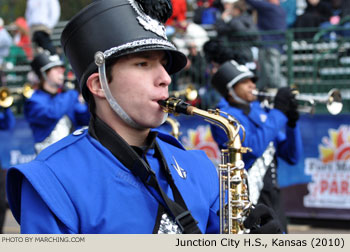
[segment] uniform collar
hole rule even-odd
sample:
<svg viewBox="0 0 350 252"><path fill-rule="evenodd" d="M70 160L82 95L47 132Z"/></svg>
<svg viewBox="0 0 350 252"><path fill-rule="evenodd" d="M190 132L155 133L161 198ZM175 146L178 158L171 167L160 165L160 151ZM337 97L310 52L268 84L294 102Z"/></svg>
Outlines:
<svg viewBox="0 0 350 252"><path fill-rule="evenodd" d="M234 100L230 100L229 103L230 106L235 107L242 110L245 115L248 115L250 112L251 108L250 103L245 104L236 102Z"/></svg>
<svg viewBox="0 0 350 252"><path fill-rule="evenodd" d="M122 137L110 127L102 120L96 115L92 115L90 120L89 127L89 134L101 143L107 149L112 152L110 148L118 150L123 147L117 143L119 142L112 140L117 138L122 139ZM158 132L154 131L151 131L148 136L146 140L146 146L131 146L140 157L144 156L147 152L153 155L157 136ZM107 144L107 142L112 143L113 144Z"/></svg>

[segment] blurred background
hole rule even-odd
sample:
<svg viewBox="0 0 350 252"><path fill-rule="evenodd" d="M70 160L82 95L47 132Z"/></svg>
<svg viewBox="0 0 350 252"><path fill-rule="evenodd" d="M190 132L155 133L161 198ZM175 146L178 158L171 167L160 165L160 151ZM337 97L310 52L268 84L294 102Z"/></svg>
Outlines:
<svg viewBox="0 0 350 252"><path fill-rule="evenodd" d="M222 61L233 59L246 66L258 76L257 87L268 92L282 86L287 85L298 89L300 93L312 97L304 105L310 110L300 115L300 121L304 146L303 159L297 164L292 166L280 161L278 169L278 178L281 189L284 195L283 202L289 222L289 233L350 233L350 57L350 0L262 0L262 2L277 2L283 13L279 20L255 6L251 0L172 0L174 8L173 17L166 24L167 34L170 40L183 52L187 55L189 62L185 69L172 77L171 94L182 98L193 105L203 109L214 108L220 97L211 85L210 80L213 60ZM10 96L14 101L8 105L16 117L16 125L13 129L0 131L0 157L3 170L15 164L28 162L35 157L33 136L23 115L23 104L28 94L36 88L36 81L31 70L30 63L38 46L30 40L30 28L25 20L26 0L0 0L0 16L3 21L3 26L14 40L0 63L0 102ZM180 134L179 139L188 149L203 149L215 164L219 161L219 150L212 138L208 124L200 120L177 117L180 125ZM67 84L67 88L78 88L74 75L60 45L60 36L64 27L74 14L93 1L83 0L61 0L59 20L49 35L55 51L65 63ZM326 108L331 89L337 89L341 95L343 107L341 113L332 116ZM8 210L3 233L19 233L19 227ZM27 36L27 44L20 44L22 36ZM164 125L164 130L171 132L171 125ZM312 100L316 97L318 102Z"/></svg>

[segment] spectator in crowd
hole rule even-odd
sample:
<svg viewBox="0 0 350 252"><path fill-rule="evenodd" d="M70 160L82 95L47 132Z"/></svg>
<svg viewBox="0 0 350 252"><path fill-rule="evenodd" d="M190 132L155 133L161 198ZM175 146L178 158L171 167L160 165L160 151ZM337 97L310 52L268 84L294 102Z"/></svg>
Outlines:
<svg viewBox="0 0 350 252"><path fill-rule="evenodd" d="M350 1L342 0L341 2L340 11L341 9L340 15L341 19L343 19L347 18L349 20L350 18ZM344 29L341 34L342 36L346 37L350 37L350 21L346 21L347 22L343 22L343 25Z"/></svg>
<svg viewBox="0 0 350 252"><path fill-rule="evenodd" d="M212 83L214 87L222 96L222 98L216 107L232 116L240 122L245 130L245 139L242 145L247 147L251 147L252 151L243 155L243 160L249 175L250 197L253 203L263 203L274 209L284 227L284 232L287 232L287 223L281 200L280 189L277 180L277 157L281 158L290 164L294 164L300 159L302 151L302 146L300 130L297 122L299 117L297 110L297 104L289 87L280 88L274 100L274 108L270 109L262 106L252 91L256 89L255 81L255 75L245 66L239 64L231 59L220 66L212 78ZM215 140L218 144L220 148L224 148L228 140L226 135L222 129L216 126L211 125L212 133Z"/></svg>
<svg viewBox="0 0 350 252"><path fill-rule="evenodd" d="M171 3L173 7L173 12L171 16L167 21L166 24L168 26L179 27L183 28L186 24L187 3L186 1L187 0L171 0Z"/></svg>
<svg viewBox="0 0 350 252"><path fill-rule="evenodd" d="M284 9L280 4L280 0L264 0L260 1L256 0L246 0L246 2L252 6L258 13L257 25L260 32L266 33L261 35L261 39L263 44L259 49L258 70L258 89L267 88L277 88L287 86L287 82L281 71L281 55L283 52L283 46L285 39L284 33L287 28L286 17L286 13ZM278 32L273 34L269 33L272 31Z"/></svg>
<svg viewBox="0 0 350 252"><path fill-rule="evenodd" d="M346 37L350 36L350 3L349 1L339 0L330 0L329 3L330 3L332 15L330 16L329 20L324 22L320 24L320 28L323 29L328 29L332 27L342 27L342 29L336 30L331 31L324 35L324 38L329 39L336 39L338 35L339 36ZM347 16L347 22L345 19Z"/></svg>
<svg viewBox="0 0 350 252"><path fill-rule="evenodd" d="M297 15L297 6L296 1L298 0L280 0L280 3L281 5L285 10L287 14L287 20L286 18L287 25L288 27L292 27L294 25Z"/></svg>
<svg viewBox="0 0 350 252"><path fill-rule="evenodd" d="M27 57L27 59L31 61L33 58L32 46L29 34L29 29L26 21L24 17L19 17L15 20L14 24L15 28L15 33L13 37L14 43L16 46L21 47L24 51Z"/></svg>
<svg viewBox="0 0 350 252"><path fill-rule="evenodd" d="M1 161L0 159L0 234L4 233L3 232L3 227L5 220L7 208L7 203L5 186L6 170L2 168ZM0 130L8 130L13 128L15 124L15 118L13 114L11 109L8 107L2 107L2 101L6 103L5 99L1 99L0 108ZM6 143L2 142L0 143L4 144Z"/></svg>
<svg viewBox="0 0 350 252"><path fill-rule="evenodd" d="M2 18L0 16L0 70L5 58L9 55L11 45L13 44L13 41L11 36L4 26L4 22Z"/></svg>
<svg viewBox="0 0 350 252"><path fill-rule="evenodd" d="M246 11L247 9L244 0L223 0L224 10L215 25L217 32L219 37L226 40L227 46L231 47L236 52L237 56L235 59L242 64L249 62L253 62L253 55L251 49L254 41L258 40L258 31L256 26L251 15ZM248 35L242 34L244 33L248 33Z"/></svg>
<svg viewBox="0 0 350 252"><path fill-rule="evenodd" d="M189 53L187 48L188 42L192 42L196 45L198 50L201 51L203 47L203 46L209 39L208 33L202 26L190 21L184 21L182 27L177 29L177 31L176 35L171 38L172 42L177 46L179 50L185 54Z"/></svg>
<svg viewBox="0 0 350 252"><path fill-rule="evenodd" d="M328 21L332 15L332 10L331 6L328 2L320 0L307 0L307 6L303 14L299 16L296 20L295 24L295 28L318 28L323 23ZM313 38L315 34L320 30L315 29L314 30L305 32L301 31L295 33L295 38L298 39L309 40Z"/></svg>
<svg viewBox="0 0 350 252"><path fill-rule="evenodd" d="M234 51L224 43L226 42L221 39L221 38L217 37L218 38L213 38L208 41L204 44L203 49L207 62L212 65L211 69L215 69L220 65L228 60L238 58Z"/></svg>
<svg viewBox="0 0 350 252"><path fill-rule="evenodd" d="M4 83L3 78L4 80L3 71L3 66L5 58L9 55L11 46L13 42L11 36L5 28L3 19L0 16L0 85L1 87Z"/></svg>
<svg viewBox="0 0 350 252"><path fill-rule="evenodd" d="M60 5L58 0L27 0L25 15L26 20L30 29L31 38L32 42L36 44L36 46L43 48L44 50L48 50L51 54L56 54L56 49L51 40L50 36L53 29L59 20L60 16Z"/></svg>
<svg viewBox="0 0 350 252"><path fill-rule="evenodd" d="M189 83L193 84L197 87L200 87L205 85L207 80L206 75L206 62L204 56L203 56L201 51L199 51L197 46L195 42L193 41L188 41L187 44L188 53L187 58L187 64L184 69L184 74L186 79L187 78L189 82Z"/></svg>
<svg viewBox="0 0 350 252"><path fill-rule="evenodd" d="M213 7L211 1L209 0L199 0L201 1L197 1L197 3L198 7L194 10L194 13L193 22L197 24L207 25L211 25L215 24L219 14L219 10L215 7Z"/></svg>
<svg viewBox="0 0 350 252"><path fill-rule="evenodd" d="M341 16L343 17L350 16L350 3L349 1L343 0L341 4L341 8L342 12Z"/></svg>
<svg viewBox="0 0 350 252"><path fill-rule="evenodd" d="M89 115L88 108L83 99L76 90L65 90L64 83L65 80L63 62L59 59L58 55L51 55L47 52L42 52L35 56L31 64L33 70L40 80L39 87L30 98L25 101L24 108L24 114L32 130L35 143L35 149L37 153L41 152L46 147L68 135L75 129L87 125L89 121Z"/></svg>
<svg viewBox="0 0 350 252"><path fill-rule="evenodd" d="M158 233L219 233L219 182L216 169L204 152L196 150L185 150L177 140L169 135L153 130L165 121L166 115L158 102L168 97L168 87L171 81L170 74L180 71L186 64L186 56L177 50L167 39L163 24L171 14L171 6L168 1L143 1L137 2L125 0L104 0L95 2L83 10L71 20L63 31L61 39L62 45L82 88L82 92L88 103L92 114L89 129L81 129L46 149L32 162L8 169L7 188L9 204L15 218L21 225L21 233L135 233L139 234ZM266 206L257 205L244 222L252 233L280 233L280 225ZM144 18L145 22L139 22L140 18Z"/></svg>

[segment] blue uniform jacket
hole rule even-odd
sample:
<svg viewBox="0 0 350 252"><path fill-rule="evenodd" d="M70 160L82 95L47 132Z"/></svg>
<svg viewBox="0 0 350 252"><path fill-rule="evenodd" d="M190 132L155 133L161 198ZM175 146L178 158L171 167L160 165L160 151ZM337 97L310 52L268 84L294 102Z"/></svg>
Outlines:
<svg viewBox="0 0 350 252"><path fill-rule="evenodd" d="M89 121L90 115L87 105L83 104L78 101L78 92L74 90L69 90L69 91L53 95L41 90L36 90L31 98L27 99L24 106L24 114L32 130L35 143L36 142L42 142L47 137L48 137L60 119L66 114L72 122L74 128L78 128L82 126L88 125Z"/></svg>
<svg viewBox="0 0 350 252"><path fill-rule="evenodd" d="M9 204L15 218L21 225L21 233L152 233L156 220L157 211L159 203L158 197L125 167L99 142L89 135L86 130L81 130L72 134L47 148L40 153L35 160L29 163L10 168L8 172L7 183L7 191ZM194 218L198 221L198 225L203 233L219 233L219 220L217 213L219 206L218 198L219 194L218 176L215 167L202 151L186 151L176 139L160 132L157 137L157 141L163 153L175 183ZM154 158L151 150L147 155L147 159L151 167L156 173L160 184L169 197L173 198L170 187L163 179L158 177L159 165L158 160ZM177 163L187 174L186 180L182 178L175 168Z"/></svg>
<svg viewBox="0 0 350 252"><path fill-rule="evenodd" d="M252 152L242 155L247 169L251 167L255 160L262 155L271 141L273 142L277 152L277 156L283 159L290 164L294 164L298 161L302 154L302 143L300 129L298 125L294 128L287 127L287 118L281 111L274 109L267 111L261 107L259 102L255 101L250 104L251 109L248 115L244 114L243 110L229 105L225 99L221 99L217 106L221 110L226 112L238 120L245 127L245 139L242 144L243 146L252 148ZM228 139L224 131L216 126L211 125L212 134L215 140L218 144L220 148L224 148ZM243 135L242 131L240 131L241 140Z"/></svg>
<svg viewBox="0 0 350 252"><path fill-rule="evenodd" d="M5 108L3 112L0 113L0 128L1 130L5 130L13 128L15 124L15 118L11 109L9 108Z"/></svg>

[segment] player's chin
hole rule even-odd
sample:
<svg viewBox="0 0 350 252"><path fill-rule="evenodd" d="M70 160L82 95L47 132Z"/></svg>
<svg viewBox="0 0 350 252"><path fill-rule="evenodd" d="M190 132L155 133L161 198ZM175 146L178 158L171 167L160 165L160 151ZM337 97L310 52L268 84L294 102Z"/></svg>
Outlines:
<svg viewBox="0 0 350 252"><path fill-rule="evenodd" d="M249 102L252 102L257 100L257 96L253 95L250 95L248 99Z"/></svg>
<svg viewBox="0 0 350 252"><path fill-rule="evenodd" d="M163 124L165 121L167 117L167 113L161 112L162 113L157 113L157 115L153 117L144 117L144 120L139 124L141 125L145 128L156 128Z"/></svg>

